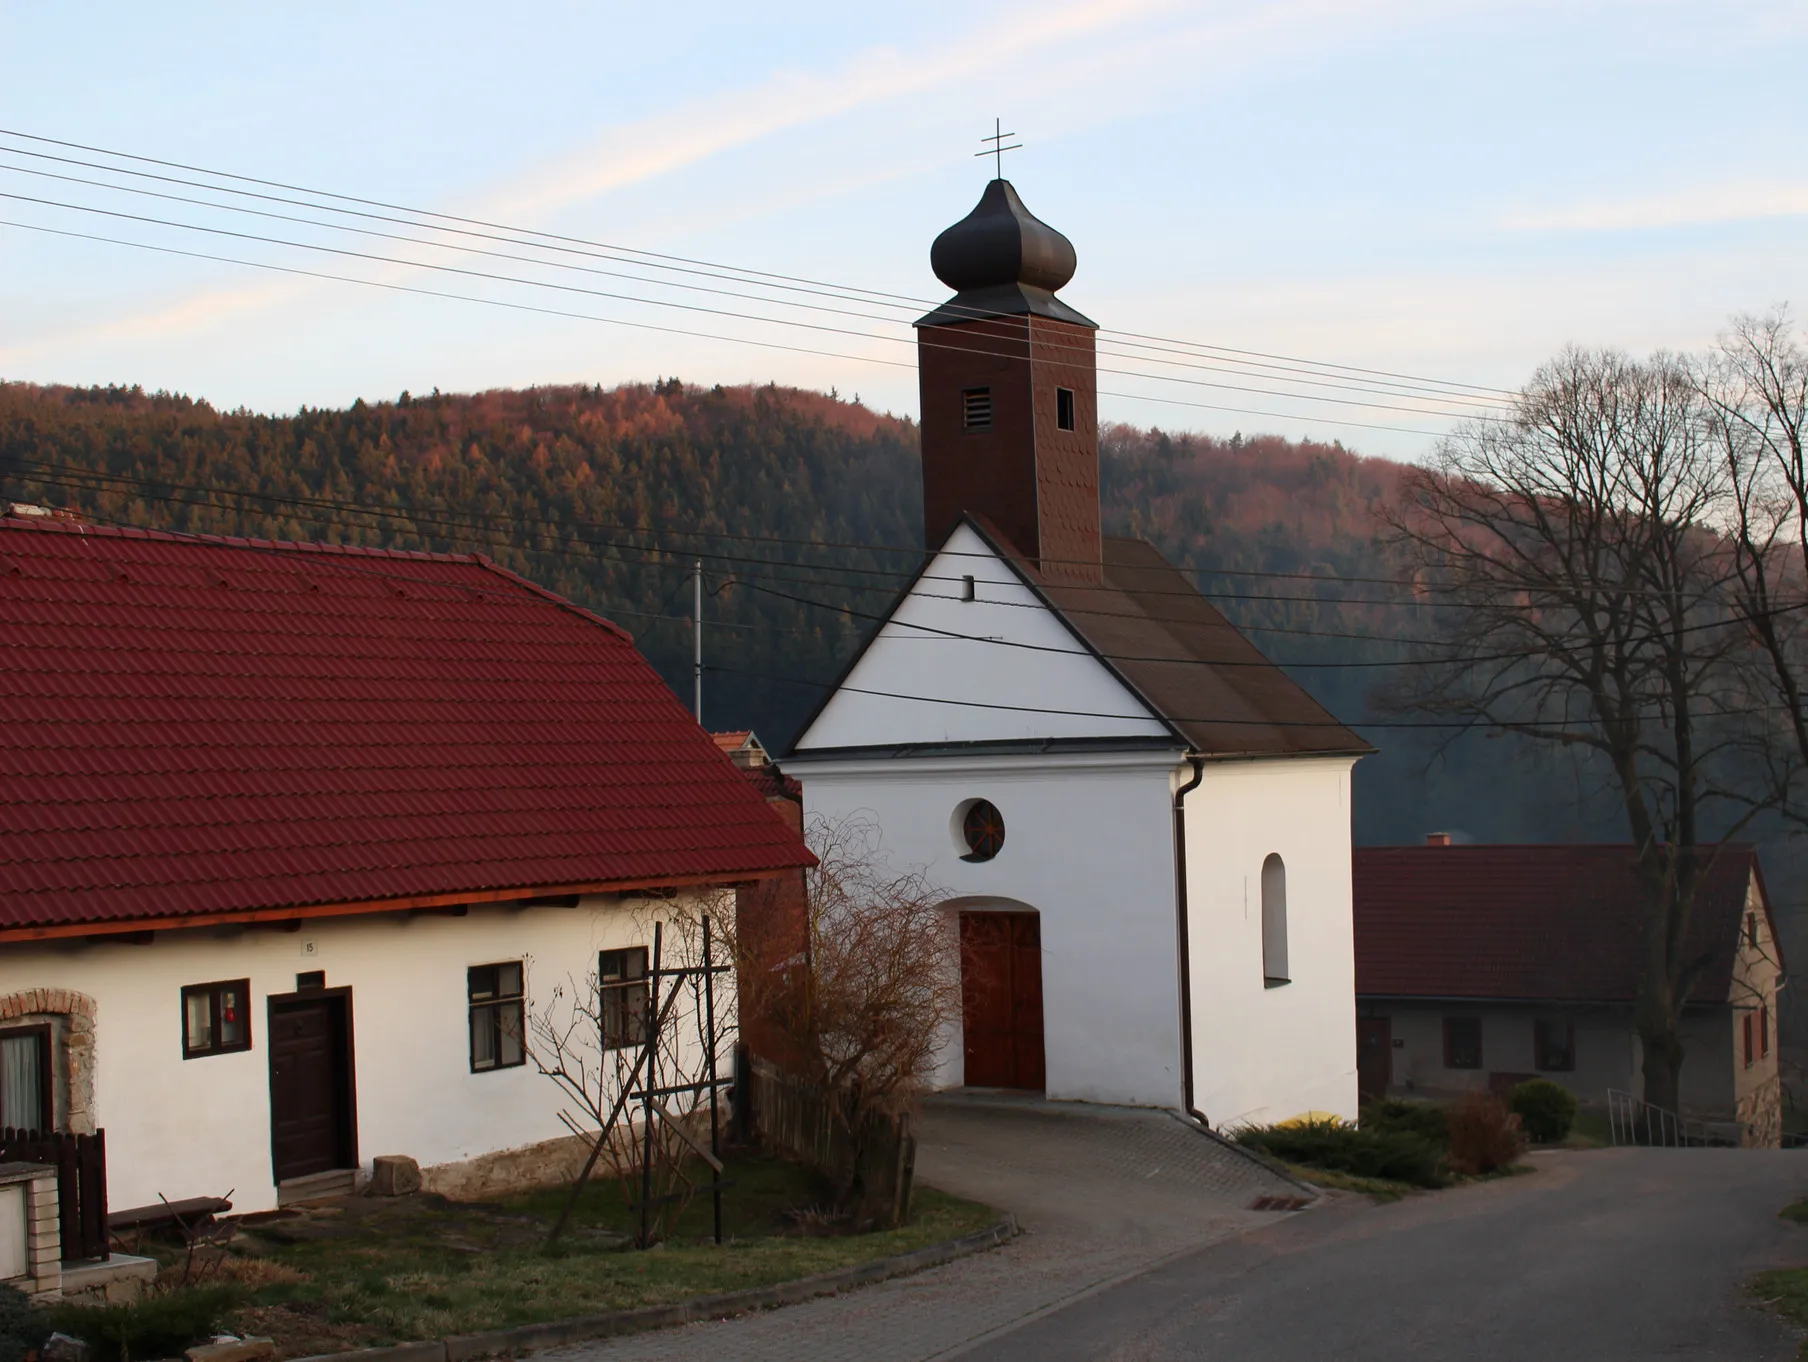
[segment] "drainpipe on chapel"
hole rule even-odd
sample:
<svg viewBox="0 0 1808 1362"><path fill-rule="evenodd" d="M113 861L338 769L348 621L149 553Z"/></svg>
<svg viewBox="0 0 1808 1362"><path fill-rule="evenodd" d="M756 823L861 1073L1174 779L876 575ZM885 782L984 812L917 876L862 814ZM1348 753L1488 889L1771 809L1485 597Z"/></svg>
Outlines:
<svg viewBox="0 0 1808 1362"><path fill-rule="evenodd" d="M1195 1107L1191 1006L1189 925L1184 800L1186 795L1199 786L1203 779L1204 757L1189 756L1193 772L1190 780L1176 789L1173 798L1173 810L1176 880L1177 937L1181 1052L1183 1071L1183 1102L1185 1113L1209 1129L1209 1119Z"/></svg>

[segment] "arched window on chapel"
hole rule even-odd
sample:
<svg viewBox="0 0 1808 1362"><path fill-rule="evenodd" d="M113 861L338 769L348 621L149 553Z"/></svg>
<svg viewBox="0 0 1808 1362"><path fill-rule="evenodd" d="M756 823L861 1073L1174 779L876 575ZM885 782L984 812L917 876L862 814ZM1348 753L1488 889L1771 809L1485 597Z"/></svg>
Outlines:
<svg viewBox="0 0 1808 1362"><path fill-rule="evenodd" d="M1286 871L1280 854L1269 854L1264 861L1261 874L1261 902L1264 986L1272 988L1290 982L1288 955Z"/></svg>

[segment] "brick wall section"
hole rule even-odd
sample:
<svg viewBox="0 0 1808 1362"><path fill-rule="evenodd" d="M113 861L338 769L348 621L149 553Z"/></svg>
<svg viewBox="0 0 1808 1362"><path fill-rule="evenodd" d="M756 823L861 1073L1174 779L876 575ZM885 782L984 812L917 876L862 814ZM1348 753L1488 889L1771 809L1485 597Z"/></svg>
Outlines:
<svg viewBox="0 0 1808 1362"><path fill-rule="evenodd" d="M47 1169L43 1174L32 1178L26 1187L27 1250L30 1272L29 1294L40 1301L61 1298L61 1251L58 1204L58 1181L54 1170Z"/></svg>

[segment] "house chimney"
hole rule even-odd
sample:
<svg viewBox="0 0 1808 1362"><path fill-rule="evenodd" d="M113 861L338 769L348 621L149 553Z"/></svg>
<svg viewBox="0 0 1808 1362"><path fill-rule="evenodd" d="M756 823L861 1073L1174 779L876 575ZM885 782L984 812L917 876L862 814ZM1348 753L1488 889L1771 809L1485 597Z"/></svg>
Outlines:
<svg viewBox="0 0 1808 1362"><path fill-rule="evenodd" d="M1426 835L1425 845L1435 847L1448 847L1452 844L1451 834L1447 832L1431 832Z"/></svg>
<svg viewBox="0 0 1808 1362"><path fill-rule="evenodd" d="M926 543L931 552L941 545L964 512L983 516L1047 577L1060 581L1099 582L1102 578L1094 324L1054 295L1076 271L1076 255L1067 238L1029 213L1008 181L992 180L973 212L937 237L930 256L934 272L956 295L917 322Z"/></svg>

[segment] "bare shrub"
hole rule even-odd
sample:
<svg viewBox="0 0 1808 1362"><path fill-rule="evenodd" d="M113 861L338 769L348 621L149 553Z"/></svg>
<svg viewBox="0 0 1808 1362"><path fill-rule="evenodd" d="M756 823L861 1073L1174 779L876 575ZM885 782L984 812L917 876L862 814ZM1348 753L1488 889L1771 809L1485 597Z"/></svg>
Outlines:
<svg viewBox="0 0 1808 1362"><path fill-rule="evenodd" d="M570 979L529 1003L523 1044L529 1061L560 1088L568 1102L559 1115L566 1128L592 1145L593 1157L573 1185L573 1201L596 1163L617 1181L627 1203L649 1205L640 1247L660 1241L697 1192L717 1175L705 1158L718 1113L710 1091L671 1092L648 1105L629 1096L646 1088L649 1064L653 1086L667 1090L705 1084L714 1055L719 1076L725 1075L736 1010L731 974L718 974L707 993L703 973L706 933L711 937L709 952L718 967L732 963L731 943L714 941L714 918L686 901L650 898L634 913L641 940L658 943L659 958L647 961L662 972L686 970L680 978L604 980L593 970L581 983ZM570 1204L553 1232L556 1239L569 1216Z"/></svg>
<svg viewBox="0 0 1808 1362"><path fill-rule="evenodd" d="M1511 1166L1526 1150L1526 1138L1519 1116L1497 1097L1488 1092L1472 1092L1459 1099L1449 1108L1447 1117L1450 1145L1448 1164L1453 1172L1472 1176L1486 1174Z"/></svg>
<svg viewBox="0 0 1808 1362"><path fill-rule="evenodd" d="M929 1075L949 1025L959 1014L958 938L954 918L942 905L947 896L918 869L893 867L883 849L879 827L869 816L858 814L837 820L812 815L805 836L819 863L806 873L806 927L804 955L776 962L750 949L739 950L741 1006L760 1017L782 1039L789 1069L831 1096L832 1117L848 1137L850 1165L831 1171L838 1207L854 1198L861 1132L873 1114L900 1115L912 1110Z"/></svg>

